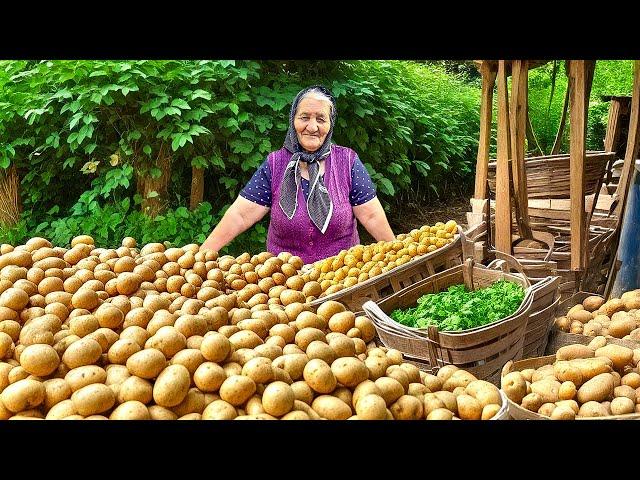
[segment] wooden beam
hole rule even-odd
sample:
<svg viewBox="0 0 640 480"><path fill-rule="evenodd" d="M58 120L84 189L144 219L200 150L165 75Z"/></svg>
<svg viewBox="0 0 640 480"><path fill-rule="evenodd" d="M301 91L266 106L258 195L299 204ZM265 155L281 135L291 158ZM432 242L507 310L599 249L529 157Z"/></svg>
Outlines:
<svg viewBox="0 0 640 480"><path fill-rule="evenodd" d="M511 254L512 243L511 238L511 206L509 172L509 113L506 68L506 61L500 60L498 66L497 80L498 84L498 120L497 143L496 190L495 239L496 250L504 253Z"/></svg>
<svg viewBox="0 0 640 480"><path fill-rule="evenodd" d="M571 232L571 271L584 271L587 264L587 237L585 217L585 181L584 170L586 147L586 132L588 100L595 62L582 60L570 60L570 168Z"/></svg>
<svg viewBox="0 0 640 480"><path fill-rule="evenodd" d="M525 140L527 120L528 74L528 65L526 60L512 60L512 69L511 100L509 113L510 119L511 162L516 212L516 220L521 238L532 238L532 234L528 214L528 198L527 181L525 165Z"/></svg>
<svg viewBox="0 0 640 480"><path fill-rule="evenodd" d="M619 225L623 220L625 206L635 161L638 157L640 137L640 121L639 117L640 111L640 60L634 61L634 76L629 126L624 162L620 179L614 197L617 202L614 212L618 219Z"/></svg>
<svg viewBox="0 0 640 480"><path fill-rule="evenodd" d="M610 105L608 115L608 123L604 143L604 150L607 152L613 152L620 134L620 123L622 111L621 106L621 102L617 99L612 98L610 101Z"/></svg>
<svg viewBox="0 0 640 480"><path fill-rule="evenodd" d="M475 67L480 71L484 67L488 68L497 73L499 60L473 60ZM529 69L536 68L549 62L551 60L528 60L529 65ZM509 61L505 66L506 74L507 77L511 76L511 65Z"/></svg>
<svg viewBox="0 0 640 480"><path fill-rule="evenodd" d="M474 199L483 199L487 198L487 180L489 156L489 152L491 137L492 107L493 105L493 91L495 84L496 76L496 72L491 70L485 65L481 67L482 81L482 95L480 115L480 130L476 169L475 188Z"/></svg>

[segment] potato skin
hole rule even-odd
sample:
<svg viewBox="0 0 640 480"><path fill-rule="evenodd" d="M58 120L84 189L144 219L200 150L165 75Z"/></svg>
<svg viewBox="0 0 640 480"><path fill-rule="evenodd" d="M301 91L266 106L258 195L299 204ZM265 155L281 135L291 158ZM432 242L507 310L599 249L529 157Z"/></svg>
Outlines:
<svg viewBox="0 0 640 480"><path fill-rule="evenodd" d="M580 404L584 404L592 401L599 402L603 402L613 395L614 389L615 388L613 376L608 373L602 373L584 383L577 392L577 399Z"/></svg>

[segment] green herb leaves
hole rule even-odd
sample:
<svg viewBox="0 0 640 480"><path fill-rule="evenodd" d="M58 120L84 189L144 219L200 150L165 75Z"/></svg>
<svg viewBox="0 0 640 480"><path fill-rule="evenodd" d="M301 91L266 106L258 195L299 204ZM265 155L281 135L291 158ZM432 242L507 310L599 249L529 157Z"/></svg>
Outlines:
<svg viewBox="0 0 640 480"><path fill-rule="evenodd" d="M455 285L437 294L428 294L418 299L418 306L402 310L395 310L390 314L391 318L397 322L410 327L424 328L430 325L436 325L440 331L456 331L465 330L488 324L507 317L515 312L521 304L524 298L524 290L522 286L512 282L500 280L488 287L469 292L464 285Z"/></svg>

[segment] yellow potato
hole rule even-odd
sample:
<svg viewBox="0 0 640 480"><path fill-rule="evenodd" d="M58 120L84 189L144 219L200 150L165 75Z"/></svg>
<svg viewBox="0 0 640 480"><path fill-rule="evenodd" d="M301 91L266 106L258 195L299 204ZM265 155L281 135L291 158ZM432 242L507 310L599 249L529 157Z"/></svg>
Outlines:
<svg viewBox="0 0 640 480"><path fill-rule="evenodd" d="M99 414L108 410L115 404L115 394L111 388L103 384L96 383L85 386L74 392L71 397L74 407L79 414L85 416Z"/></svg>
<svg viewBox="0 0 640 480"><path fill-rule="evenodd" d="M577 399L580 404L584 404L591 401L600 402L607 400L613 393L615 388L613 376L609 373L604 373L597 375L583 384L577 392Z"/></svg>
<svg viewBox="0 0 640 480"><path fill-rule="evenodd" d="M265 389L262 396L262 402L265 412L271 415L278 417L289 413L293 408L295 397L294 391L290 385L284 382L277 381L269 384Z"/></svg>
<svg viewBox="0 0 640 480"><path fill-rule="evenodd" d="M320 359L312 359L307 362L303 370L303 377L307 384L316 392L323 394L327 394L332 392L336 388L337 380L331 368L327 363Z"/></svg>
<svg viewBox="0 0 640 480"><path fill-rule="evenodd" d="M44 401L46 391L45 386L41 382L31 379L25 378L12 383L4 389L0 395L0 400L6 409L15 413L39 406Z"/></svg>
<svg viewBox="0 0 640 480"><path fill-rule="evenodd" d="M337 398L330 395L320 395L319 397L315 398L312 404L312 409L323 418L331 420L345 420L350 417L353 413L349 405Z"/></svg>
<svg viewBox="0 0 640 480"><path fill-rule="evenodd" d="M153 387L153 399L158 405L170 408L180 404L187 394L190 386L191 380L188 369L182 365L169 365L159 374Z"/></svg>

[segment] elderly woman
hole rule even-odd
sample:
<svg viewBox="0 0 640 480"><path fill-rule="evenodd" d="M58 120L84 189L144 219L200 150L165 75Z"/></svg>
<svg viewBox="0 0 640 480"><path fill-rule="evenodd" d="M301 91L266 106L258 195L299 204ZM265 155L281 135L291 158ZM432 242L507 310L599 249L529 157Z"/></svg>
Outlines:
<svg viewBox="0 0 640 480"><path fill-rule="evenodd" d="M276 254L285 251L300 256L306 264L331 256L360 243L356 222L356 218L376 240L391 241L394 236L366 168L353 150L330 143L337 115L335 99L329 90L321 86L312 86L301 91L293 101L286 138L282 149L270 153L201 247L218 251L240 234L258 222L271 208L271 215L267 241L267 251Z"/></svg>

